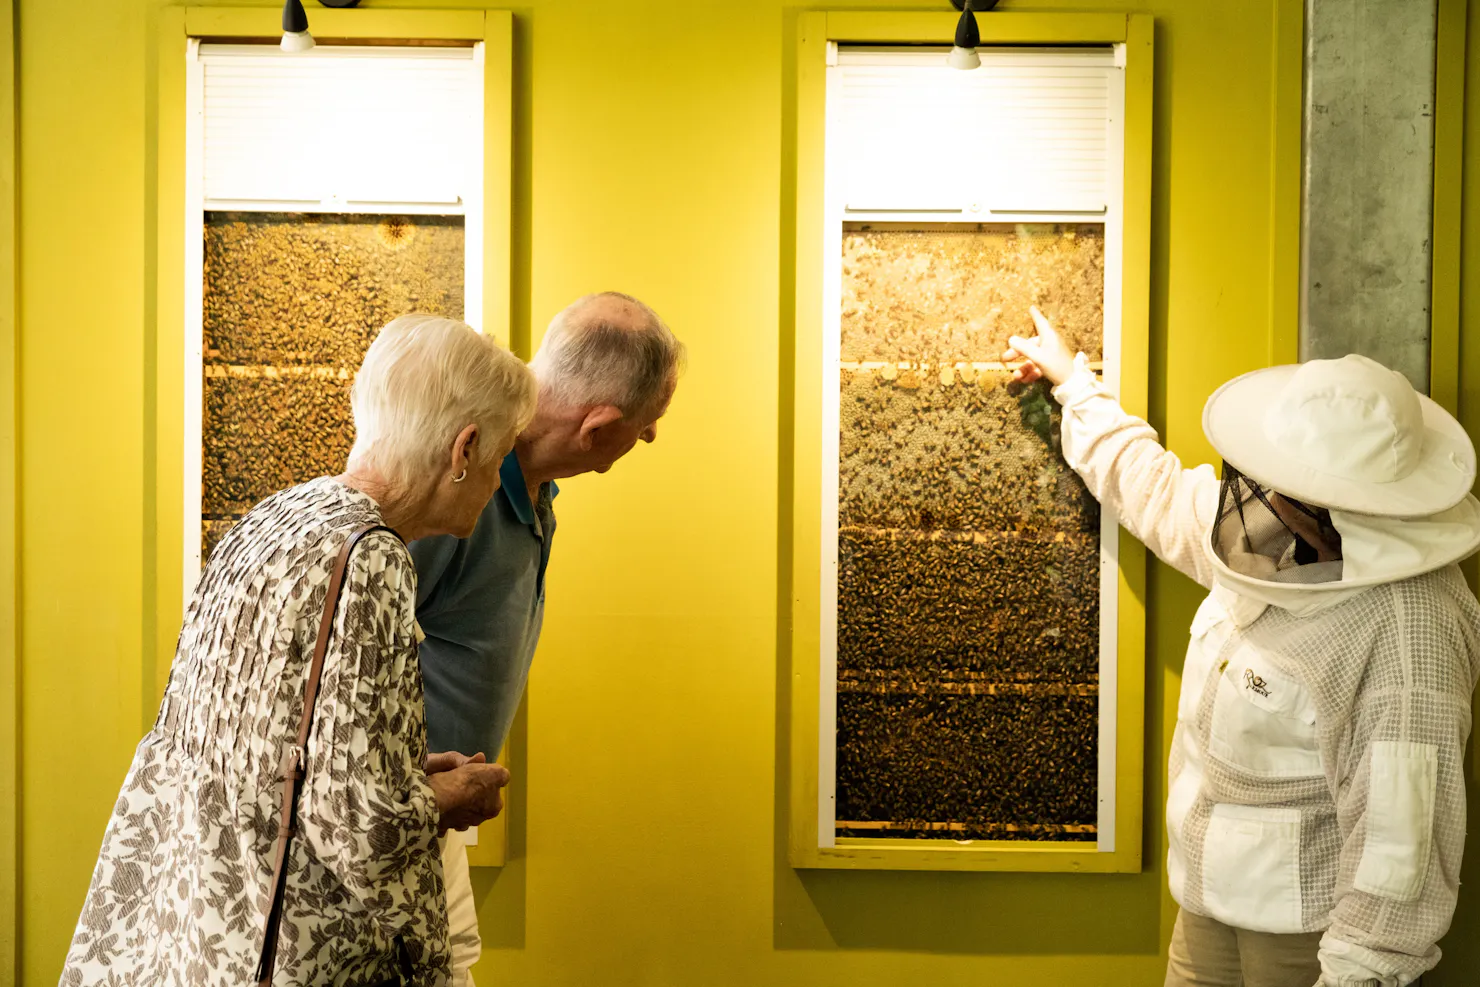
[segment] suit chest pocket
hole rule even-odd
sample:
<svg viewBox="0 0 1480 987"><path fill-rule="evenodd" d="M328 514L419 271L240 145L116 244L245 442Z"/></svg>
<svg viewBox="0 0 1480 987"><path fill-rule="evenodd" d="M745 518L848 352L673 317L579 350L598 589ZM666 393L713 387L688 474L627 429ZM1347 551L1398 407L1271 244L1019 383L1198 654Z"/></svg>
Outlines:
<svg viewBox="0 0 1480 987"><path fill-rule="evenodd" d="M1323 773L1317 740L1315 706L1308 689L1278 669L1246 643L1236 648L1220 676L1210 731L1209 754L1228 764L1261 777L1280 778L1318 777Z"/></svg>
<svg viewBox="0 0 1480 987"><path fill-rule="evenodd" d="M1200 607L1190 628L1189 644L1184 660L1183 673L1178 708L1178 719L1187 724L1194 724L1197 711L1210 677L1215 674L1218 656L1231 631L1225 608L1210 594Z"/></svg>

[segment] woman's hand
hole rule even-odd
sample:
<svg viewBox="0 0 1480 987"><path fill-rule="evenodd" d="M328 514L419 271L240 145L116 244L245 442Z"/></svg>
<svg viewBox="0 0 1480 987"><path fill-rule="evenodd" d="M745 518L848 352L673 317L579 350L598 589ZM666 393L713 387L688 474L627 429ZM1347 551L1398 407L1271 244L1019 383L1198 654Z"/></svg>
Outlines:
<svg viewBox="0 0 1480 987"><path fill-rule="evenodd" d="M439 835L453 829L461 831L497 816L503 809L502 789L509 783L509 772L502 765L486 763L486 756L480 752L470 757L455 751L429 755L426 762L427 781L435 794L440 815Z"/></svg>
<svg viewBox="0 0 1480 987"><path fill-rule="evenodd" d="M1010 362L1021 360L1026 361L1014 372L1014 379L1028 384L1042 377L1046 378L1055 386L1062 384L1072 375L1075 369L1074 356L1039 310L1034 306L1029 309L1038 332L1030 341L1018 336L1009 337L1010 348L1003 355L1005 361Z"/></svg>

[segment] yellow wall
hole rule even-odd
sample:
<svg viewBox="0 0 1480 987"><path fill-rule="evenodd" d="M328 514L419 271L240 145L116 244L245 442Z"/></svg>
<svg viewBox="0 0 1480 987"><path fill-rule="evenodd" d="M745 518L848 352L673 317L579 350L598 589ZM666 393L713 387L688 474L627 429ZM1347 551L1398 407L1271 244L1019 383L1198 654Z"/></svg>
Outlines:
<svg viewBox="0 0 1480 987"><path fill-rule="evenodd" d="M1480 37L1480 0L1453 0L1447 11L1455 21L1461 15L1454 7L1468 7L1468 44L1463 52L1450 50L1449 58L1463 58L1465 98L1463 109L1462 185L1463 193L1459 219L1461 241L1459 255L1458 397L1458 415L1472 437L1480 435L1480 135ZM1480 857L1480 778L1480 716L1472 726L1471 747L1471 769L1467 777L1470 840L1461 876L1462 892L1450 935L1442 944L1445 951L1444 963L1425 983L1459 987L1480 981ZM1436 292L1450 292L1455 287L1441 282L1436 268ZM1452 217L1436 217L1436 233L1443 231ZM1476 585L1475 559L1467 567L1472 586ZM1435 321L1435 340L1439 341L1441 325ZM1439 104L1440 122L1443 118L1443 103ZM1436 185L1436 197L1444 191ZM1480 714L1480 695L1475 707Z"/></svg>
<svg viewBox="0 0 1480 987"><path fill-rule="evenodd" d="M786 678L777 661L778 469L782 401L780 315L788 306L795 10L780 0L536 0L516 9L515 344L576 294L613 286L650 300L691 346L691 366L656 443L608 474L565 484L545 635L531 685L509 866L477 877L488 954L480 971L488 982L515 984L1089 984L1156 985L1171 915L1161 862L1164 754L1195 587L1159 566L1149 574L1146 872L1119 876L795 872L785 865L784 734L777 721ZM156 497L153 380L173 359L153 350L157 216L156 101L158 0L17 0L20 27L20 616L22 984L54 983L117 786L156 701L152 647L174 629L156 625ZM1147 5L1080 2L1078 9L1146 9L1158 17L1150 409L1173 447L1192 459L1209 455L1197 422L1204 397L1230 375L1292 355L1299 139L1300 0L1165 0ZM1013 9L1064 9L1065 5L1006 0Z"/></svg>

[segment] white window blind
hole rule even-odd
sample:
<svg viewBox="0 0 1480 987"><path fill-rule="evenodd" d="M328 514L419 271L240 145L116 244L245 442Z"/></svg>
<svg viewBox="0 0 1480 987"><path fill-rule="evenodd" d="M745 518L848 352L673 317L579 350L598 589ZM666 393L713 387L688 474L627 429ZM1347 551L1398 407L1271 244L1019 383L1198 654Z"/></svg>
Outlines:
<svg viewBox="0 0 1480 987"><path fill-rule="evenodd" d="M202 183L206 208L311 205L315 211L353 210L364 207L426 205L444 213L459 213L473 182L481 180L481 71L472 48L321 47L294 55L266 45L202 45Z"/></svg>
<svg viewBox="0 0 1480 987"><path fill-rule="evenodd" d="M1098 212L1105 210L1112 140L1112 96L1118 70L1112 48L980 50L981 68L965 72L946 66L944 51L888 52L844 48L830 77L829 154L837 153L845 208L851 212L905 210L973 213Z"/></svg>

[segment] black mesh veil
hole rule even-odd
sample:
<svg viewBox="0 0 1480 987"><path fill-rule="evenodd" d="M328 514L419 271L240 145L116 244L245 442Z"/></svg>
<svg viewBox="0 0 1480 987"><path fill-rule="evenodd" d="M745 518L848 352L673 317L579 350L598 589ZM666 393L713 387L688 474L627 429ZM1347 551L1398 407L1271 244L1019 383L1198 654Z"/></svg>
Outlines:
<svg viewBox="0 0 1480 987"><path fill-rule="evenodd" d="M1223 465L1220 501L1215 527L1214 544L1227 563L1231 555L1261 556L1276 562L1288 559L1299 567L1320 561L1320 549L1312 542L1319 539L1328 549L1334 545L1339 557L1340 536L1332 523L1329 511L1269 490L1226 461ZM1288 523L1276 506L1275 499L1289 508L1287 515L1294 523ZM1308 524L1299 523L1301 519L1308 519ZM1298 529L1307 529L1304 535Z"/></svg>

